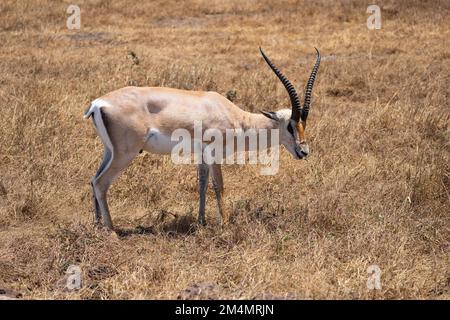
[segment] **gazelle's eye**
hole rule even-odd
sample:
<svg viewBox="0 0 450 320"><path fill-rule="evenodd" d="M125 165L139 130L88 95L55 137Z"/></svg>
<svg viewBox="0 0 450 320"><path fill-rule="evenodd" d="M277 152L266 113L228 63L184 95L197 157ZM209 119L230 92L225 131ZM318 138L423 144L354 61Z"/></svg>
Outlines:
<svg viewBox="0 0 450 320"><path fill-rule="evenodd" d="M294 136L293 127L292 129L291 123L288 123L287 128L287 129L290 134Z"/></svg>

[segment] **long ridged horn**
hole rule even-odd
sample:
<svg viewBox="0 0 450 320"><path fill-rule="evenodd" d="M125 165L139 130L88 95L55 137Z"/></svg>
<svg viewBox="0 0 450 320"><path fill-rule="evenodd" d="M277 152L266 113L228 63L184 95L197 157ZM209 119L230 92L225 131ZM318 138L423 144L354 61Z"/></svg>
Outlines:
<svg viewBox="0 0 450 320"><path fill-rule="evenodd" d="M304 100L304 104L303 108L301 112L301 118L303 122L306 122L308 115L311 101L312 91L314 83L320 64L321 57L319 51L316 47L315 49L317 53L317 58L309 79L306 86L306 90Z"/></svg>
<svg viewBox="0 0 450 320"><path fill-rule="evenodd" d="M264 59L283 84L289 95L292 107L291 119L297 122L300 120L301 112L301 106L299 98L297 93L294 87L291 83L281 72L270 60L263 51L261 47L259 49Z"/></svg>

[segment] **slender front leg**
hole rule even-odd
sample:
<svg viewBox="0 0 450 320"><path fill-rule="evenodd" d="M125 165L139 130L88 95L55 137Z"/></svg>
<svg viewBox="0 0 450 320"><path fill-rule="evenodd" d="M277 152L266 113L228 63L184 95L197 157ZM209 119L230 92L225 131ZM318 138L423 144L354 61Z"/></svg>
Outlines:
<svg viewBox="0 0 450 320"><path fill-rule="evenodd" d="M212 174L213 186L215 192L217 203L218 209L222 219L222 224L227 224L229 221L229 217L226 210L225 209L223 203L223 196L224 190L222 173L221 166L220 164L215 164L211 165Z"/></svg>
<svg viewBox="0 0 450 320"><path fill-rule="evenodd" d="M206 193L208 185L209 171L209 166L203 163L198 165L198 172L199 194L199 211L198 220L199 224L205 225L206 224L205 215Z"/></svg>

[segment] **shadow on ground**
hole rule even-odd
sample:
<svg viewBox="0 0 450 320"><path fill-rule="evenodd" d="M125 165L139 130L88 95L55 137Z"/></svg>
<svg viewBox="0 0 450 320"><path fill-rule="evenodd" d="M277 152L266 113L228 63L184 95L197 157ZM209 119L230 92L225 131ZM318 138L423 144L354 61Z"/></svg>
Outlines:
<svg viewBox="0 0 450 320"><path fill-rule="evenodd" d="M156 220L151 225L147 226L139 225L134 228L120 228L116 229L116 232L119 237L124 238L134 235L166 234L170 236L184 235L188 235L192 234L197 230L198 226L197 222L193 216L189 215L180 215L162 211L158 216ZM174 217L168 221L168 216Z"/></svg>

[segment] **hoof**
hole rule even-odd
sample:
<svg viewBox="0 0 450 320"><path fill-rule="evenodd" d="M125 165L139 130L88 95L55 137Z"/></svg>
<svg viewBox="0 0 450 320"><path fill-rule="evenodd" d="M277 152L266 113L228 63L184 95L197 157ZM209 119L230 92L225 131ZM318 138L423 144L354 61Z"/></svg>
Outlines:
<svg viewBox="0 0 450 320"><path fill-rule="evenodd" d="M107 226L106 226L100 222L95 222L94 227L95 229L100 231L102 232L116 234L116 233L113 227Z"/></svg>
<svg viewBox="0 0 450 320"><path fill-rule="evenodd" d="M113 230L107 230L108 234L109 237L113 240L119 240L119 237L117 233Z"/></svg>
<svg viewBox="0 0 450 320"><path fill-rule="evenodd" d="M221 225L224 227L229 225L230 224L230 220L228 219L222 219L221 221Z"/></svg>

